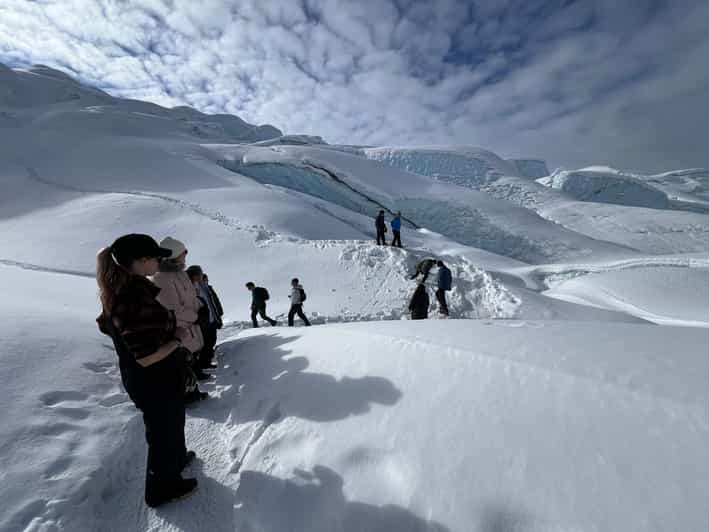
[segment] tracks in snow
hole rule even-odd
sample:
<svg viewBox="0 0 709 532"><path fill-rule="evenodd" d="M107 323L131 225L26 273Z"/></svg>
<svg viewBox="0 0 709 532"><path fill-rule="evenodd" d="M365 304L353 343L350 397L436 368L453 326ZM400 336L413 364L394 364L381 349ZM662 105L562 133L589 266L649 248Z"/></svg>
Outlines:
<svg viewBox="0 0 709 532"><path fill-rule="evenodd" d="M256 227L243 225L231 217L220 212L206 208L200 204L162 194L140 191L119 191L103 189L80 188L53 181L41 176L32 166L24 165L30 179L41 184L66 191L84 194L116 194L160 200L191 211L196 214L209 219L231 229L255 233L257 242L268 240L276 240L282 238L279 234L268 230L264 227Z"/></svg>

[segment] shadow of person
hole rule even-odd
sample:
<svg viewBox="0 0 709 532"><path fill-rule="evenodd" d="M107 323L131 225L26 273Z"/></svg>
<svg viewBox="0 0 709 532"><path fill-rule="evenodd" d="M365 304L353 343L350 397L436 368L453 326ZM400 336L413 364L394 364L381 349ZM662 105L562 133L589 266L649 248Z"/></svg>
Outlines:
<svg viewBox="0 0 709 532"><path fill-rule="evenodd" d="M403 507L392 505L378 506L361 502L347 501L343 491L343 480L335 471L323 466L314 466L312 473L300 470L295 471L292 479L281 479L261 472L242 471L236 498L235 524L237 529L244 532L268 531L315 532L448 532L447 528L439 523L422 519Z"/></svg>
<svg viewBox="0 0 709 532"><path fill-rule="evenodd" d="M288 356L293 352L284 346L298 339L299 335L284 337L274 333L229 341L220 346L223 367L218 374L217 383L225 389L218 401L224 404L219 407L190 409L190 415L213 418L225 418L230 414L237 423L264 419L266 408L279 412L278 418L296 417L319 422L333 421L369 412L373 404L393 405L403 396L389 379L373 376L336 378L332 375L306 371L309 365L307 356ZM230 412L236 402L239 406L238 410Z"/></svg>

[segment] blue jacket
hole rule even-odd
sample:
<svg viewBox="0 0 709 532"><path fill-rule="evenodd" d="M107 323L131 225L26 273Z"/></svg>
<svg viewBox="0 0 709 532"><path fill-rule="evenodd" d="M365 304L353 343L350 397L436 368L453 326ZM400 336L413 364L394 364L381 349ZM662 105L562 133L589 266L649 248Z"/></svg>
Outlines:
<svg viewBox="0 0 709 532"><path fill-rule="evenodd" d="M391 220L391 227L393 231L400 231L401 227L401 219L398 215Z"/></svg>
<svg viewBox="0 0 709 532"><path fill-rule="evenodd" d="M451 270L445 266L438 268L438 288L449 292L452 288L452 277Z"/></svg>

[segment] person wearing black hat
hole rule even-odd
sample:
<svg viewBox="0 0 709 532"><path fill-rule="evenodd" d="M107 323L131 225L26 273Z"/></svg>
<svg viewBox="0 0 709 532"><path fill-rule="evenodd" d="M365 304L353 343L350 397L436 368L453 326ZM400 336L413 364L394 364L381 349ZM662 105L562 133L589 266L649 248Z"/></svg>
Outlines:
<svg viewBox="0 0 709 532"><path fill-rule="evenodd" d="M377 245L387 245L385 236L387 231L385 217L385 212L382 210L380 210L375 220L375 225L377 237Z"/></svg>
<svg viewBox="0 0 709 532"><path fill-rule="evenodd" d="M156 300L159 290L147 277L158 271L158 258L170 256L170 250L161 248L150 236L139 234L128 234L119 238L110 246L101 250L97 256L97 282L99 286L102 312L97 319L100 331L112 338L119 360L119 366L124 387L136 406L143 412L148 450L144 499L147 505L154 507L191 494L197 487L197 479L181 477L183 468L195 458L195 453L186 450L184 433L185 409L183 398L184 384L182 342L190 333L176 326L175 316Z"/></svg>

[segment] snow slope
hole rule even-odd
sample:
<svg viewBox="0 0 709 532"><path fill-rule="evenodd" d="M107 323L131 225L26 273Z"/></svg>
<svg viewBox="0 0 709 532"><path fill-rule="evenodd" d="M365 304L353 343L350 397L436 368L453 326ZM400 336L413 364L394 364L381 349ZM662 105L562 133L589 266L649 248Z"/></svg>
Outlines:
<svg viewBox="0 0 709 532"><path fill-rule="evenodd" d="M546 294L555 297L625 312L656 323L672 325L684 325L709 327L709 268L686 268L666 266L648 266L629 270L610 271L556 282Z"/></svg>
<svg viewBox="0 0 709 532"><path fill-rule="evenodd" d="M599 168L595 167L573 171L558 171L546 178L542 178L540 182L553 188L561 190L580 200L661 209L669 208L669 201L667 195L657 188L639 179L619 172L609 168Z"/></svg>
<svg viewBox="0 0 709 532"><path fill-rule="evenodd" d="M386 322L251 331L223 337L216 382L205 386L216 398L189 410L188 441L201 458L190 472L198 477L201 490L189 500L154 512L139 504L145 455L139 416L118 389L113 354L91 325L91 279L0 267L16 288L8 294L15 302L24 298L23 282L43 287L36 299L26 299L26 312L4 313L0 330L21 345L31 337L32 354L17 347L1 368L13 422L3 424L4 468L2 530L139 530L342 531L637 530L703 530L709 523L701 508L706 495L707 381L709 370L703 351L709 332L698 329L675 330L645 325L538 322ZM40 355L38 372L23 372L27 357ZM62 308L73 309L68 331L57 317ZM74 338L70 345L56 343L68 333Z"/></svg>
<svg viewBox="0 0 709 532"><path fill-rule="evenodd" d="M0 307L0 377L6 400L0 416L0 531L86 531L408 531L703 530L709 528L704 506L706 498L709 367L706 363L709 238L702 208L685 213L690 197L672 197L669 210L575 200L569 193L539 185L530 174L538 165L505 160L485 150L465 147L388 148L326 145L320 137L283 134L270 126L254 127L235 117L116 99L44 66L21 71L0 67L0 270L6 285ZM145 451L140 417L120 387L113 348L95 327L98 304L93 273L96 250L129 231L176 236L188 244L190 262L204 265L226 308L216 380L203 386L214 398L189 411L186 437L200 458L189 472L200 479L200 490L191 499L153 512L141 504ZM407 278L418 260L440 256L452 268L451 320L406 321L406 304L414 285ZM247 329L250 298L243 284L250 279L270 289L269 313L282 321L288 308L288 282L297 274L309 294L306 309L316 327ZM373 246L372 214L379 209L404 212L404 250ZM701 175L681 173L684 186ZM670 186L677 175L654 176Z"/></svg>

